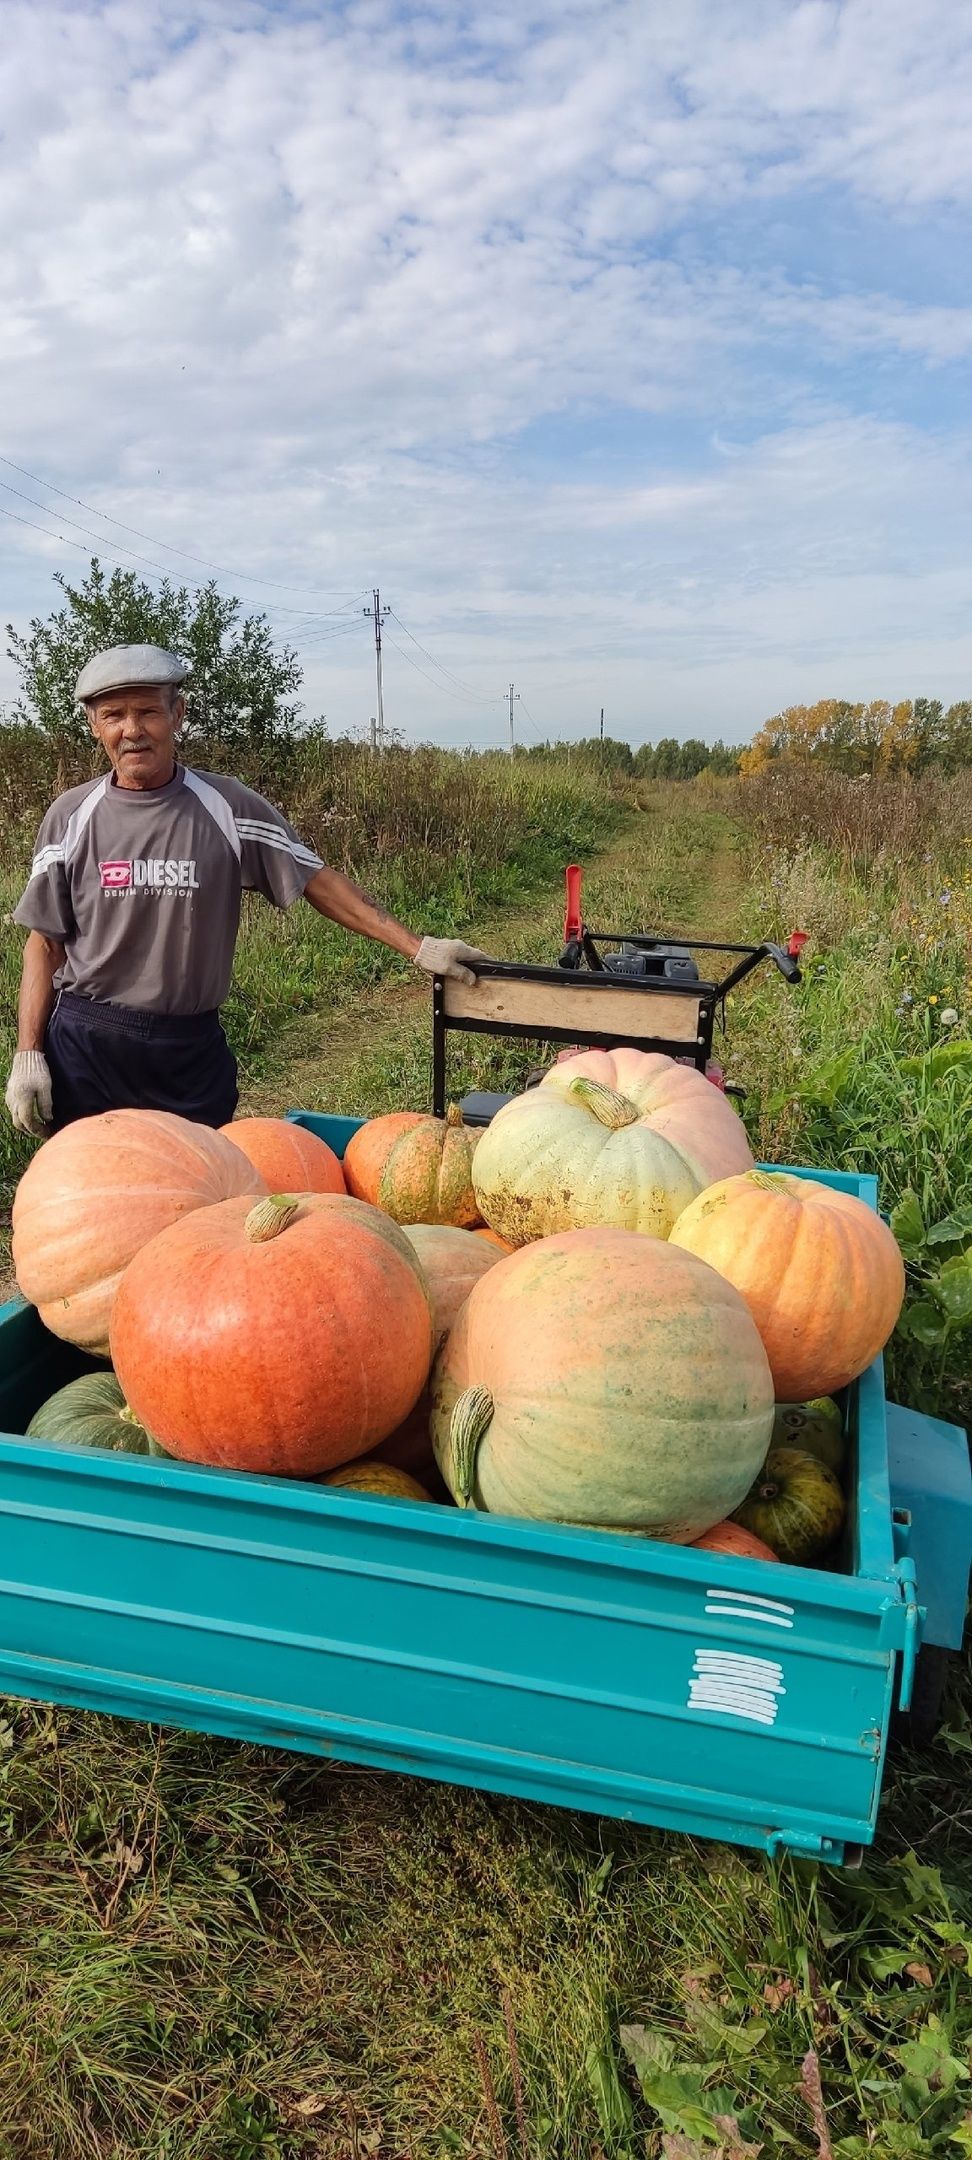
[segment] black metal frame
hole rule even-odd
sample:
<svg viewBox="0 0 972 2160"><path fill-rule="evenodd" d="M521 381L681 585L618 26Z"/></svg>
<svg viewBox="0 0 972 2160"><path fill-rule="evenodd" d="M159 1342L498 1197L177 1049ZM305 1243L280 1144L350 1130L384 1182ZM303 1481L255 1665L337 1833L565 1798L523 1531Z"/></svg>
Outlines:
<svg viewBox="0 0 972 2160"><path fill-rule="evenodd" d="M440 1117L446 1113L446 1040L449 1031L609 1048L620 1044L684 1059L690 1054L697 1069L704 1072L711 1053L716 1014L730 989L765 960L772 960L790 982L800 982L800 969L795 959L778 946L767 943L757 946L589 930L585 928L580 939L572 941L554 966L493 962L477 964L477 976L560 986L575 985L578 991L609 990L695 1000L699 1005L699 1028L693 1044L644 1032L593 1031L588 1027L552 1027L451 1016L445 1012L443 977L433 979L433 1112ZM739 963L719 979L679 983L656 977L623 977L605 969L596 940L648 950L676 942L688 951L740 955Z"/></svg>

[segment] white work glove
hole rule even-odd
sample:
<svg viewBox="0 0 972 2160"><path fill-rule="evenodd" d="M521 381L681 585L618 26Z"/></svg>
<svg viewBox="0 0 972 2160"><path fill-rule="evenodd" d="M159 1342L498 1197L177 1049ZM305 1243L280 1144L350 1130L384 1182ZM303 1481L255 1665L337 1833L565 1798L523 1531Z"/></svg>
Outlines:
<svg viewBox="0 0 972 2160"><path fill-rule="evenodd" d="M458 939L427 937L423 938L414 959L414 964L432 976L452 977L470 986L476 982L475 963L487 963L490 956Z"/></svg>
<svg viewBox="0 0 972 2160"><path fill-rule="evenodd" d="M47 1060L40 1050L28 1050L15 1052L5 1093L5 1101L13 1125L17 1130L42 1138L49 1131L53 1117L52 1082Z"/></svg>

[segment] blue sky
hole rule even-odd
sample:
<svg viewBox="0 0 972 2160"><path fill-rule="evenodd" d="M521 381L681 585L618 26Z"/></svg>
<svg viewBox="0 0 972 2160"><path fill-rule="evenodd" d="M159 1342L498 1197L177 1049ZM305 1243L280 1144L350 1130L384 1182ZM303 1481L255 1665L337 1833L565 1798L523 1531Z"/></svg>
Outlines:
<svg viewBox="0 0 972 2160"><path fill-rule="evenodd" d="M517 681L522 732L587 733L604 703L608 727L636 742L674 732L744 739L780 705L820 695L972 695L972 459L970 455L972 18L945 0L680 0L533 0L517 6L348 4L271 7L219 0L6 3L0 119L1 454L84 503L83 509L0 463L0 600L18 626L55 604L52 569L78 570L91 543L66 518L99 534L101 558L200 579L202 556L303 655L306 707L337 729L365 729L375 701L365 601L376 582L395 611L386 642L386 715L410 737L452 742L503 740L505 684ZM0 704L16 685L0 661Z"/></svg>

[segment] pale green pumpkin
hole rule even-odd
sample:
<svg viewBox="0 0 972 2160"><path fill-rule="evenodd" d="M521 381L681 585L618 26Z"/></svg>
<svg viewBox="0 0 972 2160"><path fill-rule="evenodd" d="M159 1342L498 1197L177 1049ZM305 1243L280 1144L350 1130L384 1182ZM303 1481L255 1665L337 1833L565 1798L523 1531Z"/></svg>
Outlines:
<svg viewBox="0 0 972 2160"><path fill-rule="evenodd" d="M764 1459L773 1424L772 1382L762 1344L742 1299L713 1271L660 1240L608 1227L568 1232L526 1246L483 1275L462 1307L433 1369L431 1433L441 1473L457 1501L492 1513L640 1531L659 1538L691 1542L739 1505Z"/></svg>

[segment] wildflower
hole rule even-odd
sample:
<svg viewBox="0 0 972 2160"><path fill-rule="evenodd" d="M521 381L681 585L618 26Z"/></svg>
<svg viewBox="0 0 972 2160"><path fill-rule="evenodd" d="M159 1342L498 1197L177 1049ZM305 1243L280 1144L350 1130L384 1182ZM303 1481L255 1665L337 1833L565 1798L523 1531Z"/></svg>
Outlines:
<svg viewBox="0 0 972 2160"><path fill-rule="evenodd" d="M939 896L940 905L946 906L950 905L952 898L952 893L948 890L944 890Z"/></svg>
<svg viewBox="0 0 972 2160"><path fill-rule="evenodd" d="M911 1006L914 1001L913 994L909 991L905 990L902 994L901 1001L901 1005L906 1008Z"/></svg>
<svg viewBox="0 0 972 2160"><path fill-rule="evenodd" d="M936 1006L939 1001L936 994L930 994L927 1000L928 1006Z"/></svg>
<svg viewBox="0 0 972 2160"><path fill-rule="evenodd" d="M959 1015L957 1011L954 1007L946 1007L941 1012L939 1017L941 1025L947 1027L954 1026L959 1021Z"/></svg>

